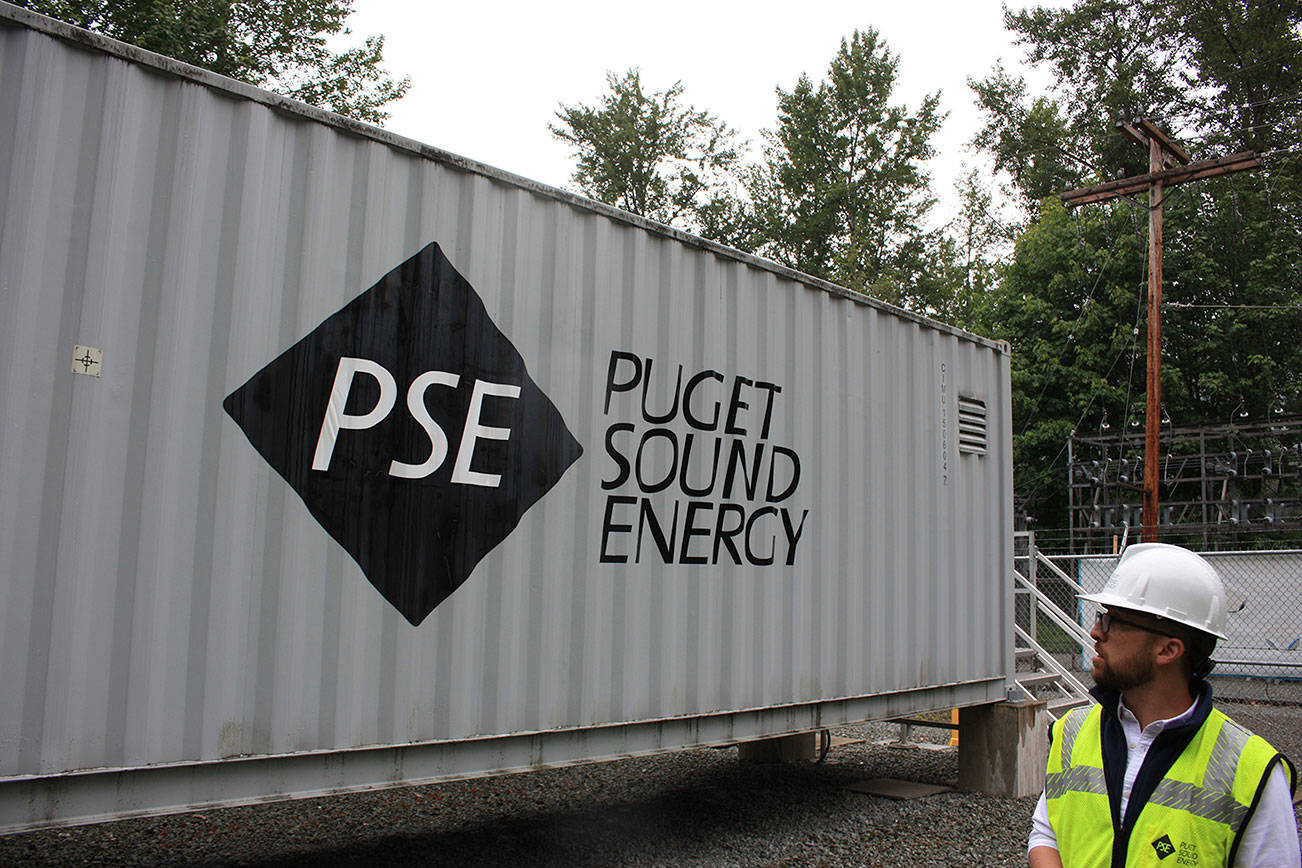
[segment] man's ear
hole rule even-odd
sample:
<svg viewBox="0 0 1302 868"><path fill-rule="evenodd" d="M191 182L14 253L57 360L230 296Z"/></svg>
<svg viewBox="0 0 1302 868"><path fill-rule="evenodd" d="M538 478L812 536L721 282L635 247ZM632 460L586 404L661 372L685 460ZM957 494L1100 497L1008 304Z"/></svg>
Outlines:
<svg viewBox="0 0 1302 868"><path fill-rule="evenodd" d="M1156 662L1160 665L1169 665L1178 660L1187 650L1185 642L1179 638L1171 637L1162 637L1156 649Z"/></svg>

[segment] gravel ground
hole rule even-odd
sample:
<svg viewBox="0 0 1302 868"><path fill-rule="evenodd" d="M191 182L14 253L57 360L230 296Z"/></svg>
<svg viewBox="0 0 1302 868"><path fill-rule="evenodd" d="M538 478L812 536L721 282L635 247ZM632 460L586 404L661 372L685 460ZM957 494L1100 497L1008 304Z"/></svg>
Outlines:
<svg viewBox="0 0 1302 868"><path fill-rule="evenodd" d="M0 865L307 865L606 866L623 865L796 866L1021 866L1034 798L1010 799L956 791L905 802L848 792L844 786L880 776L954 786L957 776L957 752L893 747L873 742L896 737L898 727L875 724L837 730L837 734L868 741L835 747L825 762L769 766L738 763L736 749L699 749L598 764L373 793L279 803L0 837ZM1294 757L1302 757L1302 709L1228 704L1225 711ZM914 729L915 739L944 741L947 731Z"/></svg>

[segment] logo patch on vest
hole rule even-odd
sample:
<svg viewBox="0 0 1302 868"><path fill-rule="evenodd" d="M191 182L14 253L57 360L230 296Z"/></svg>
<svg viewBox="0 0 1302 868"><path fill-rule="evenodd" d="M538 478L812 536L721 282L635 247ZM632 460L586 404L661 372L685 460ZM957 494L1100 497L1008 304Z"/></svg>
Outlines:
<svg viewBox="0 0 1302 868"><path fill-rule="evenodd" d="M1156 852L1160 861L1174 854L1177 849L1170 839L1168 835L1164 835L1153 841L1152 845Z"/></svg>

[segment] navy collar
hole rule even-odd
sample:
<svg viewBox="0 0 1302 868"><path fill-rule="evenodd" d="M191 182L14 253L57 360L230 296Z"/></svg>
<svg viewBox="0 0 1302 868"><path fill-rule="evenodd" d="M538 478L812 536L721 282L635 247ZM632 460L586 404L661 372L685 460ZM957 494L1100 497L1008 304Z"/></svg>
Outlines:
<svg viewBox="0 0 1302 868"><path fill-rule="evenodd" d="M1195 694L1195 703L1193 715L1186 723L1166 730L1163 734L1189 729L1191 736L1201 727L1212 710L1213 699L1211 684L1204 680L1196 679L1191 686ZM1095 685L1089 692L1106 710L1105 721L1109 719L1114 723L1119 724L1118 716L1122 693Z"/></svg>

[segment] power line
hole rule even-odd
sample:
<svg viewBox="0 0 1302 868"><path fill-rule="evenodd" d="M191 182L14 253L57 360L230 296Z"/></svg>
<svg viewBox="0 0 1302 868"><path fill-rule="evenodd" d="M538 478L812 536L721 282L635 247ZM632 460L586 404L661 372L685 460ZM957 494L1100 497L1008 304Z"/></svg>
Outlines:
<svg viewBox="0 0 1302 868"><path fill-rule="evenodd" d="M1136 348L1139 331L1139 324L1142 318L1144 309L1143 292L1136 293L1136 307L1134 325L1132 329L1131 344L1131 355L1127 381L1127 390L1125 404L1125 413L1122 422L1123 426L1129 421L1130 417L1135 363L1137 356ZM1148 278L1148 271L1152 264L1146 250L1145 261L1145 272L1144 279L1146 285Z"/></svg>
<svg viewBox="0 0 1302 868"><path fill-rule="evenodd" d="M1290 145L1292 146L1281 147L1265 151L1259 153L1259 157L1266 157L1281 153L1293 153L1302 152L1302 145Z"/></svg>
<svg viewBox="0 0 1302 868"><path fill-rule="evenodd" d="M1205 146L1215 142L1217 138L1229 138L1234 136L1255 133L1262 131L1279 132L1282 136L1286 131L1281 128L1283 124L1267 122L1248 126L1227 128L1196 141L1200 145Z"/></svg>
<svg viewBox="0 0 1302 868"><path fill-rule="evenodd" d="M1119 236L1111 242L1105 261L1098 271L1094 283L1081 306L1076 319L1068 335L1066 343L1058 355L1058 362L1061 364L1075 339L1076 332L1089 306L1105 272L1112 262L1116 244ZM1030 415L1033 419L1038 412L1040 403L1049 386L1050 381L1046 380L1032 408Z"/></svg>
<svg viewBox="0 0 1302 868"><path fill-rule="evenodd" d="M1104 175L1109 174L1083 159L1072 154L1059 147L1023 147L1016 150L1004 151L988 148L981 148L997 158L1011 158L1064 155L1084 166ZM1281 153L1295 153L1302 150L1302 145L1288 145L1257 152L1259 157L1266 157ZM1274 128L1274 124L1263 124L1251 127L1237 128L1224 131L1226 133L1235 133L1250 132L1265 128ZM1209 140L1196 140L1195 145L1206 145ZM1108 136L1109 139L1116 136Z"/></svg>
<svg viewBox="0 0 1302 868"><path fill-rule="evenodd" d="M1257 310L1280 311L1302 312L1302 304L1278 305L1230 304L1203 304L1180 302L1165 302L1165 306L1176 308L1199 309L1246 310Z"/></svg>
<svg viewBox="0 0 1302 868"><path fill-rule="evenodd" d="M1100 397L1101 390L1106 384L1112 373L1130 348L1123 346L1106 373L1101 378L1099 387L1095 389L1072 430L1077 430L1089 414L1096 399ZM1030 493L1025 496L1025 500L1031 500L1040 492L1056 470L1057 463L1063 456L1067 448L1067 443L1066 441L1055 456L1049 462L1049 467L1038 475L1032 478L1037 486Z"/></svg>
<svg viewBox="0 0 1302 868"><path fill-rule="evenodd" d="M1195 162L1185 150L1149 120L1139 119L1133 124L1118 124L1118 131L1149 152L1149 169L1147 175L1059 193L1067 207L1108 200L1147 190L1149 204L1148 305L1147 338L1146 441L1144 466L1143 541L1153 543L1157 537L1159 497L1158 462L1161 402L1161 359L1162 243L1163 198L1168 187L1196 180L1249 170L1261 166L1256 154L1248 152Z"/></svg>
<svg viewBox="0 0 1302 868"><path fill-rule="evenodd" d="M1188 120L1190 126L1201 126L1209 118L1231 116L1240 110L1257 108L1275 103L1284 104L1302 100L1302 92L1279 95L1247 103L1238 103L1221 108L1198 112ZM1103 175L1107 173L1090 161L1054 142L1025 143L1038 145L1000 153L994 148L983 148L1000 156L1015 157L1060 154ZM1278 127L1279 123L1265 123L1244 127L1233 127L1207 133L1192 140L1195 144L1206 144L1217 136L1238 133L1246 133ZM1120 140L1126 138L1116 131L1097 135L1097 143L1102 144L1115 139Z"/></svg>
<svg viewBox="0 0 1302 868"><path fill-rule="evenodd" d="M1276 54L1270 55L1255 63L1237 67L1237 72L1244 72L1273 63L1283 58L1297 59L1302 53L1296 50L1290 50L1282 51Z"/></svg>
<svg viewBox="0 0 1302 868"><path fill-rule="evenodd" d="M1274 96L1264 99L1246 103L1239 103L1228 105L1218 109L1209 109L1199 113L1201 117L1213 117L1230 115L1245 110L1262 107L1277 102L1285 103L1294 101L1302 98L1302 92Z"/></svg>

